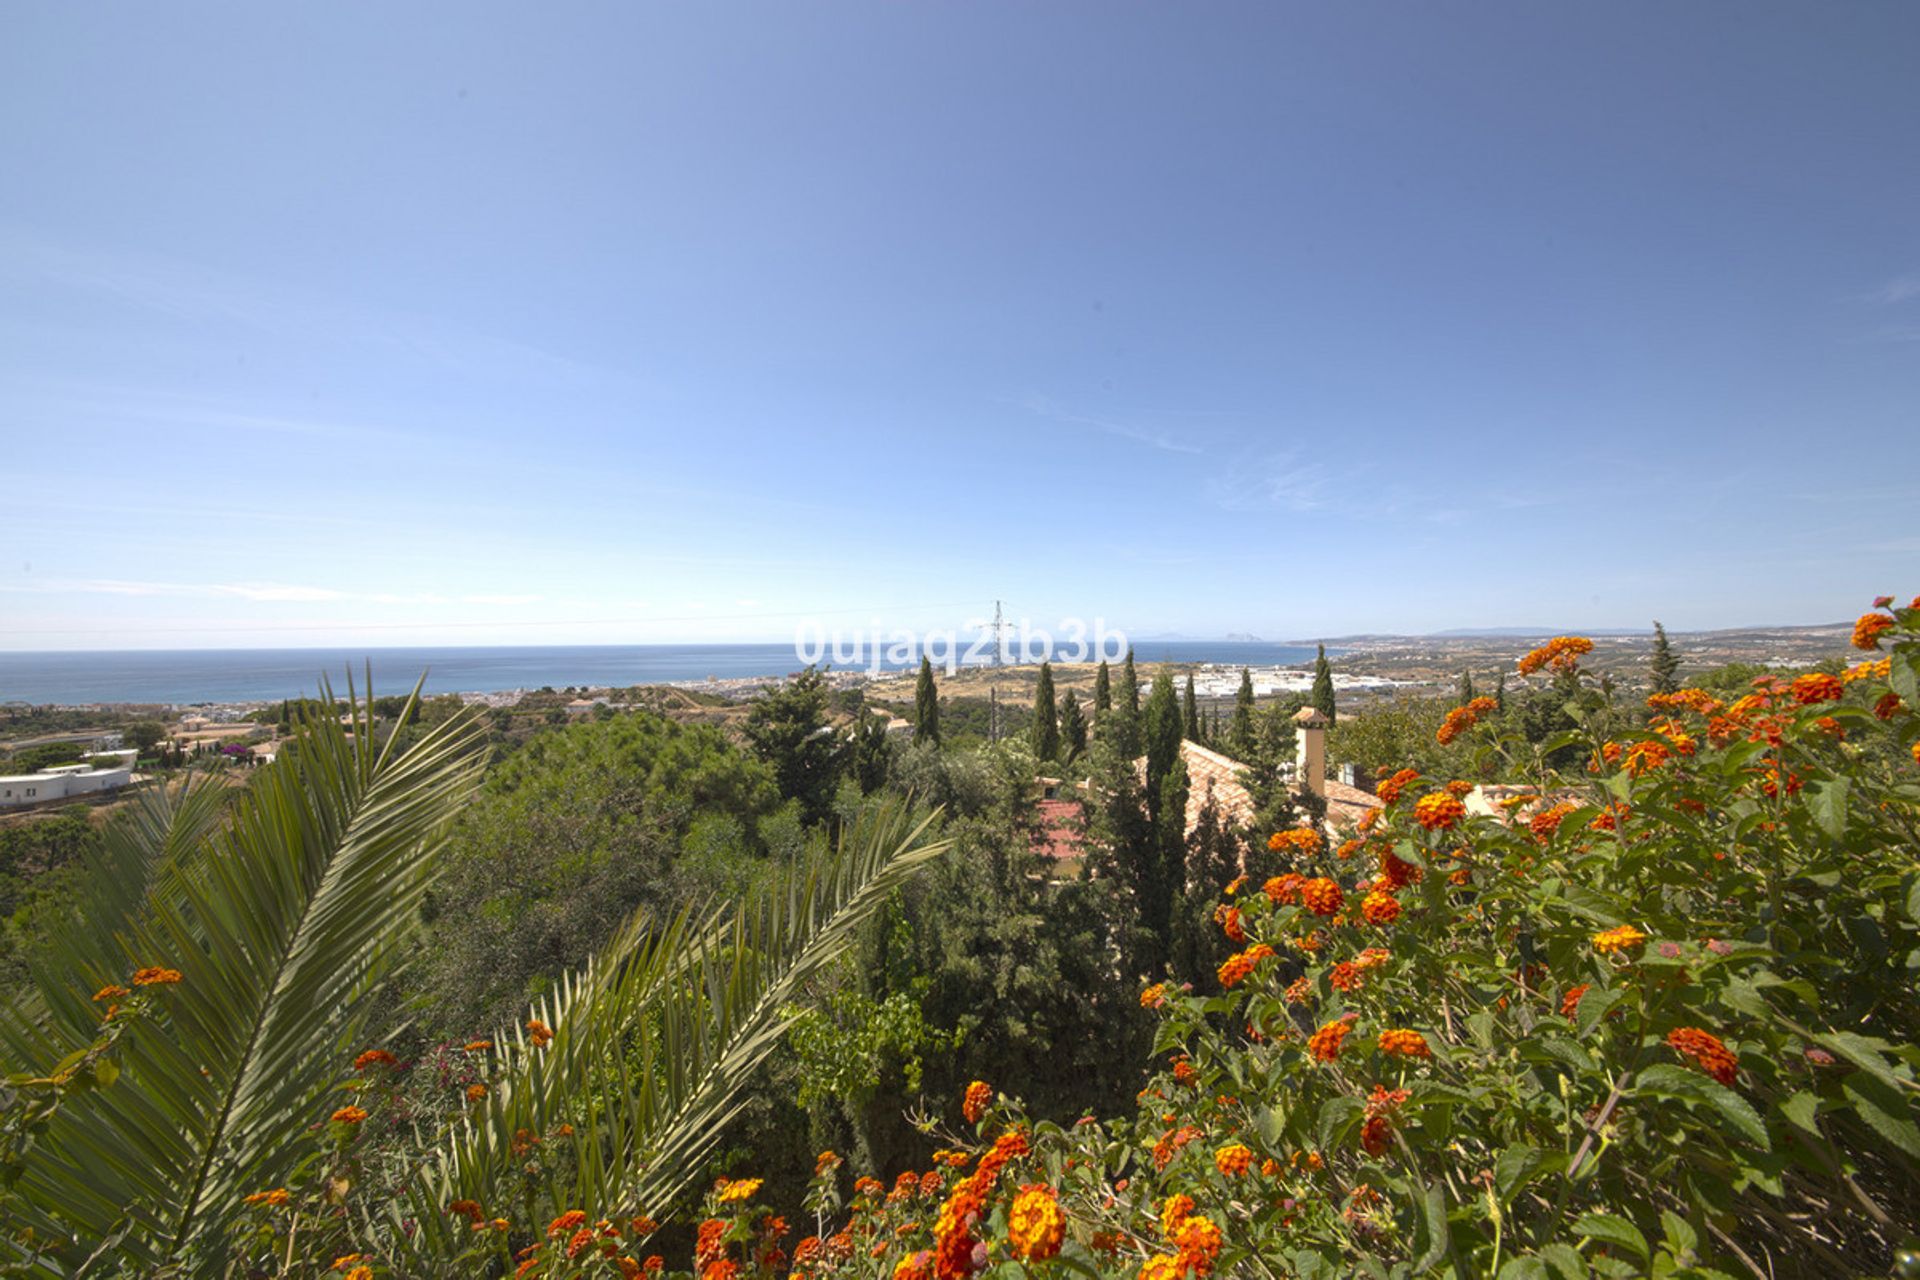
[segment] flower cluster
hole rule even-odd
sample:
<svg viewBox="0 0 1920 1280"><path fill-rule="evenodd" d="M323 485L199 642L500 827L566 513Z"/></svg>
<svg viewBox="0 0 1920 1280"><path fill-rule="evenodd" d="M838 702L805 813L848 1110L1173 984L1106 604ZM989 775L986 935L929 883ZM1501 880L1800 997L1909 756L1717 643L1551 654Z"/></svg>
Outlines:
<svg viewBox="0 0 1920 1280"><path fill-rule="evenodd" d="M1437 740L1442 746L1451 744L1459 735L1480 722L1482 718L1499 709L1496 699L1482 696L1473 698L1463 705L1449 710L1436 734Z"/></svg>
<svg viewBox="0 0 1920 1280"><path fill-rule="evenodd" d="M1593 650L1593 643L1590 639L1574 636L1560 636L1552 639L1545 645L1524 655L1516 665L1520 675L1531 675L1543 669L1549 669L1556 672L1567 672L1576 668L1579 658Z"/></svg>

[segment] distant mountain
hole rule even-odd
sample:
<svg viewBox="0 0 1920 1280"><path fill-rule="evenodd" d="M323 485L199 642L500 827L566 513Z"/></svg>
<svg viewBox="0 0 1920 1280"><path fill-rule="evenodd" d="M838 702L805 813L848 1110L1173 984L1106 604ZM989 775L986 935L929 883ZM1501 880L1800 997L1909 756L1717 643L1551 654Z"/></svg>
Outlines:
<svg viewBox="0 0 1920 1280"><path fill-rule="evenodd" d="M1503 626L1479 628L1458 628L1427 633L1430 638L1455 638L1549 636L1573 631L1586 636L1624 637L1652 635L1652 628L1584 629Z"/></svg>
<svg viewBox="0 0 1920 1280"><path fill-rule="evenodd" d="M1228 642L1249 643L1265 643L1260 637L1246 633L1233 632L1225 635L1224 640Z"/></svg>

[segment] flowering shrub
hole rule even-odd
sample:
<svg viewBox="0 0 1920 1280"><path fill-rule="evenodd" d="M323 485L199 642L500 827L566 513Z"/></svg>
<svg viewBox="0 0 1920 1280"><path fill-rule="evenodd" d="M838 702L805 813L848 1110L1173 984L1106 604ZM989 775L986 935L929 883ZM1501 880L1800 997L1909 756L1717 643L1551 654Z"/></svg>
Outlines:
<svg viewBox="0 0 1920 1280"><path fill-rule="evenodd" d="M812 1254L805 1275L959 1279L987 1272L1142 1276L1424 1274L1515 1277L1677 1274L1882 1272L1920 1206L1915 974L1920 959L1920 604L1863 619L1855 642L1888 655L1845 673L1763 681L1729 706L1695 689L1654 698L1650 722L1593 696L1569 738L1593 763L1583 778L1532 775L1533 789L1495 817L1474 814L1468 789L1403 771L1381 788L1389 809L1342 859L1285 832L1272 843L1298 855L1297 871L1234 899L1221 994L1200 997L1157 982L1141 998L1163 1017L1157 1048L1170 1057L1131 1119L1062 1128L1029 1120L1011 1099L967 1109L984 1142L975 1171L941 1194L855 1199L834 1249ZM1449 721L1448 741L1478 733L1519 778L1532 754L1474 706ZM1577 673L1586 642L1564 637L1522 660L1521 672Z"/></svg>
<svg viewBox="0 0 1920 1280"><path fill-rule="evenodd" d="M750 1178L717 1183L669 1248L645 1205L584 1205L536 1222L519 1199L443 1206L468 1243L443 1274L925 1280L1088 1274L1159 1280L1206 1276L1488 1276L1511 1280L1600 1277L1884 1274L1920 1205L1920 601L1863 618L1853 640L1873 656L1843 672L1763 679L1730 703L1696 689L1656 695L1642 713L1587 687L1572 708L1579 727L1534 751L1473 703L1449 722L1449 749L1496 755L1523 793L1489 806L1467 785L1402 769L1379 787L1387 807L1337 850L1309 831L1274 838L1294 868L1252 890L1235 880L1214 919L1233 947L1211 995L1156 981L1139 998L1160 1019L1155 1051L1162 1061L1132 1116L1057 1126L980 1080L954 1100L931 1167L840 1189L841 1158L823 1152L805 1206L812 1230L798 1239ZM263 1264L295 1256L353 1280L403 1274L377 1217L348 1206L379 1173L370 1150L403 1109L388 1053L366 1051L300 1182L250 1196L249 1253ZM515 1138L526 1187L571 1185L570 1127ZM443 1073L439 1106L452 1115L488 1100L485 1042L461 1050L473 1073ZM1564 636L1521 660L1519 674L1578 681L1586 641ZM1571 778L1544 771L1538 762L1561 750L1578 754ZM536 1052L553 1033L529 1023Z"/></svg>

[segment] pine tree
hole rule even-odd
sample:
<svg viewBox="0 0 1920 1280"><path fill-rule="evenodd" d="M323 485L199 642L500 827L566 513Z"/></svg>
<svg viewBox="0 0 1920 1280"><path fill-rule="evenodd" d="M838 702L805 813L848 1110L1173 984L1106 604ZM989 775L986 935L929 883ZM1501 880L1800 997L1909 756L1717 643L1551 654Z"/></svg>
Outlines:
<svg viewBox="0 0 1920 1280"><path fill-rule="evenodd" d="M1678 674L1680 663L1670 644L1662 623L1655 619L1650 666L1652 691L1657 694L1674 693L1679 687Z"/></svg>
<svg viewBox="0 0 1920 1280"><path fill-rule="evenodd" d="M1060 705L1060 733L1064 750L1063 763L1070 764L1085 753L1088 745L1088 726L1074 689L1068 689Z"/></svg>
<svg viewBox="0 0 1920 1280"><path fill-rule="evenodd" d="M1189 671L1186 677L1183 698L1183 730L1186 738L1197 742L1201 741L1201 730L1197 707L1195 685L1193 674Z"/></svg>
<svg viewBox="0 0 1920 1280"><path fill-rule="evenodd" d="M751 704L743 732L754 752L771 765L782 794L799 802L803 820L810 824L822 821L831 814L834 794L851 756L845 740L833 729L827 718L830 691L818 666L810 666L782 686L766 688Z"/></svg>
<svg viewBox="0 0 1920 1280"><path fill-rule="evenodd" d="M1054 683L1050 662L1042 662L1037 684L1034 703L1031 742L1036 758L1042 761L1052 761L1059 755L1060 731Z"/></svg>
<svg viewBox="0 0 1920 1280"><path fill-rule="evenodd" d="M1235 696L1235 707L1228 731L1227 745L1237 760L1246 761L1252 756L1256 743L1254 716L1256 701L1249 670L1243 666L1241 682Z"/></svg>
<svg viewBox="0 0 1920 1280"><path fill-rule="evenodd" d="M1103 659L1100 663L1096 673L1093 702L1096 715L1102 715L1111 710L1112 703L1110 669L1107 661Z"/></svg>
<svg viewBox="0 0 1920 1280"><path fill-rule="evenodd" d="M1470 670L1464 670L1457 684L1457 700L1460 705L1465 705L1474 699L1476 693Z"/></svg>
<svg viewBox="0 0 1920 1280"><path fill-rule="evenodd" d="M867 796L880 789L885 783L890 756L886 730L888 717L862 707L856 716L853 743L852 774L862 794Z"/></svg>
<svg viewBox="0 0 1920 1280"><path fill-rule="evenodd" d="M913 736L914 744L929 743L937 746L940 740L938 692L930 660L923 655L917 682L915 700L915 726Z"/></svg>
<svg viewBox="0 0 1920 1280"><path fill-rule="evenodd" d="M1310 698L1310 703L1326 717L1330 725L1336 723L1337 717L1334 688L1331 671L1323 643L1318 649Z"/></svg>

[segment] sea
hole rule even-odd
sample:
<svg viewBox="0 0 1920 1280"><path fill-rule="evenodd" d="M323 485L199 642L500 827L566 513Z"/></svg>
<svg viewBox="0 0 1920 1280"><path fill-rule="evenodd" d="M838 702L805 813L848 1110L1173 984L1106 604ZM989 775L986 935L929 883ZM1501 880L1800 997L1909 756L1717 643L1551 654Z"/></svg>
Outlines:
<svg viewBox="0 0 1920 1280"><path fill-rule="evenodd" d="M369 665L376 694L406 693L424 676L426 693L481 693L575 687L608 687L781 677L806 666L792 644L663 644L612 646L434 647L354 649L281 649L0 652L0 702L76 705L122 703L188 705L264 702L315 693L323 677L343 696L349 679L364 693ZM1181 640L1135 642L1136 663L1177 662L1256 667L1294 665L1314 659L1314 648L1276 642ZM895 670L918 665L918 656L905 663L857 652L828 659L828 668Z"/></svg>

